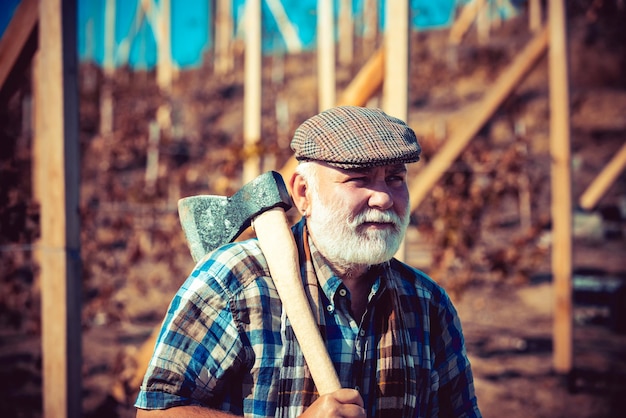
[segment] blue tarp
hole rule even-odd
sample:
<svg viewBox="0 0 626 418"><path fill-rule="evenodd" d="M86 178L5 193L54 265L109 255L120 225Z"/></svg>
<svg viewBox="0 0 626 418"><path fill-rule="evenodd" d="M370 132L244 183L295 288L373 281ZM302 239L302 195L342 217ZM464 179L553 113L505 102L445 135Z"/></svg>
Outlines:
<svg viewBox="0 0 626 418"><path fill-rule="evenodd" d="M187 0L183 1L171 1L171 40L173 61L181 68L201 65L205 51L212 49L213 35L209 27L212 18L214 0ZM134 68L152 68L156 63L156 42L152 27L147 19L138 19L138 0L116 1L115 26L115 66L129 65ZM82 61L90 60L102 65L104 54L104 26L106 0L78 0L78 52ZM445 27L452 23L457 8L469 0L410 0L412 27L417 30L424 30ZM303 49L315 49L316 15L317 0L280 0L289 20L296 29ZM262 0L262 44L264 53L269 53L278 48L285 49L285 45L274 17L270 10L266 1ZM5 28L20 0L0 0L0 34ZM241 31L246 29L241 23L245 0L233 0L233 15L235 23L233 36L242 36ZM362 14L364 0L353 0L353 11L356 23ZM384 0L379 2L379 29L384 30ZM510 6L501 12L504 18L513 10ZM335 16L338 15L339 1L335 0ZM356 30L357 36L363 29L357 23ZM154 0L157 5L161 0Z"/></svg>

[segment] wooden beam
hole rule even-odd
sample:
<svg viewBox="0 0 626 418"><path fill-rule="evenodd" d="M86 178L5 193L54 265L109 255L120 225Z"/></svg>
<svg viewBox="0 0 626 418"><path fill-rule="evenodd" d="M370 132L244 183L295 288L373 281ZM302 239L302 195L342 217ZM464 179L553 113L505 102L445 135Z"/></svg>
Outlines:
<svg viewBox="0 0 626 418"><path fill-rule="evenodd" d="M352 64L354 52L354 24L352 8L352 0L340 0L339 29L339 51L338 56L340 64L346 67L350 66Z"/></svg>
<svg viewBox="0 0 626 418"><path fill-rule="evenodd" d="M116 60L117 64L123 66L128 64L132 44L139 33L145 20L153 29L155 31L157 18L155 10L152 6L151 0L139 0L136 5L135 9L135 13L133 18L133 22L125 36L119 43L116 49ZM140 42L145 44L145 40L141 39ZM142 60L141 64L145 66L142 56ZM159 35L154 31L155 37Z"/></svg>
<svg viewBox="0 0 626 418"><path fill-rule="evenodd" d="M550 32L549 59L550 125L551 183L552 255L552 269L555 303L553 329L553 364L555 372L565 374L571 372L573 361L573 324L572 277L572 208L569 92L565 5L563 0L549 0L549 10L548 15Z"/></svg>
<svg viewBox="0 0 626 418"><path fill-rule="evenodd" d="M409 44L409 17L410 9L408 0L395 0L386 3L386 20L385 47L383 95L383 110L387 113L400 119L406 121L408 114L408 96Z"/></svg>
<svg viewBox="0 0 626 418"><path fill-rule="evenodd" d="M46 183L41 192L41 253L43 380L43 408L45 417L81 417L81 308L79 201L79 163L77 62L76 33L76 0L40 0L39 52L36 79L37 106L35 127L42 129L36 133L35 140L44 147L45 157L38 164Z"/></svg>
<svg viewBox="0 0 626 418"><path fill-rule="evenodd" d="M215 74L226 74L233 70L234 62L232 47L233 28L232 9L232 0L218 0L215 2L214 31L215 36L214 47L215 52L214 67Z"/></svg>
<svg viewBox="0 0 626 418"><path fill-rule="evenodd" d="M261 66L261 0L250 0L246 2L245 20L246 18L245 36L244 79L244 144L243 185L259 176L261 167L258 147L261 137Z"/></svg>
<svg viewBox="0 0 626 418"><path fill-rule="evenodd" d="M378 0L364 0L362 13L363 15L363 41L362 46L363 54L366 55L375 48L378 35L378 12L379 4Z"/></svg>
<svg viewBox="0 0 626 418"><path fill-rule="evenodd" d="M529 28L532 32L538 31L542 26L542 17L541 0L529 0L528 4L528 8Z"/></svg>
<svg viewBox="0 0 626 418"><path fill-rule="evenodd" d="M157 35L158 60L157 67L157 83L161 90L168 92L171 90L173 74L173 65L171 45L171 0L161 0L157 20L158 24L156 29Z"/></svg>
<svg viewBox="0 0 626 418"><path fill-rule="evenodd" d="M116 4L117 0L106 0L105 5L105 12L104 45L104 59L103 66L104 74L109 78L113 77L115 70L115 55L116 47L115 32L116 10Z"/></svg>
<svg viewBox="0 0 626 418"><path fill-rule="evenodd" d="M37 50L38 40L38 35L37 30L39 17L37 0L22 0L16 10L0 41L0 103L9 99L20 84L19 80L27 73L26 69L30 64L33 56Z"/></svg>
<svg viewBox="0 0 626 418"><path fill-rule="evenodd" d="M579 203L581 207L586 210L590 210L594 208L600 199L615 181L626 166L626 143L625 143L593 181L583 193L580 198Z"/></svg>
<svg viewBox="0 0 626 418"><path fill-rule="evenodd" d="M380 89L383 84L385 69L385 49L382 47L375 52L361 69L349 85L344 89L336 105L345 105L364 106L371 97Z"/></svg>
<svg viewBox="0 0 626 418"><path fill-rule="evenodd" d="M332 0L318 0L317 30L318 92L318 110L322 111L334 106L336 100L335 59L334 21L333 17Z"/></svg>
<svg viewBox="0 0 626 418"><path fill-rule="evenodd" d="M486 0L472 0L464 6L460 14L451 27L449 33L449 42L452 44L459 44L465 34L469 29L475 20L478 13L484 5Z"/></svg>
<svg viewBox="0 0 626 418"><path fill-rule="evenodd" d="M285 43L287 52L290 53L298 53L302 51L303 47L297 29L289 19L281 0L265 0L266 5L273 16L277 25L277 27Z"/></svg>
<svg viewBox="0 0 626 418"><path fill-rule="evenodd" d="M456 130L427 165L420 171L419 180L414 183L410 190L411 200L410 206L412 211L416 209L439 179L500 105L519 84L538 61L545 51L548 44L548 30L545 28L534 37L496 81L492 87L486 90L485 96L476 107L477 110L467 117L466 121L460 129Z"/></svg>
<svg viewBox="0 0 626 418"><path fill-rule="evenodd" d="M477 36L479 44L483 45L487 43L489 40L491 29L492 20L491 15L492 3L490 0L486 0L478 10L476 20Z"/></svg>
<svg viewBox="0 0 626 418"><path fill-rule="evenodd" d="M383 103L382 108L388 114L405 121L408 119L408 96L409 52L409 32L410 8L408 0L395 0L386 2L386 28L384 44L385 55L384 64ZM395 256L401 261L406 260L406 247L404 239Z"/></svg>
<svg viewBox="0 0 626 418"><path fill-rule="evenodd" d="M152 28L157 45L157 58L156 77L159 88L167 92L171 89L172 81L174 74L174 67L172 58L171 43L171 0L161 0L159 4L155 3L155 0L139 0L135 17L136 21L135 26L126 39L121 42L120 49L125 50L127 55L130 50L130 44L139 31L140 22L145 18Z"/></svg>
<svg viewBox="0 0 626 418"><path fill-rule="evenodd" d="M100 135L106 137L112 133L114 124L113 81L116 65L115 61L116 53L115 28L116 12L116 6L117 0L106 0L105 6L104 31L104 54L103 71L105 78L100 87L100 99L99 103L100 109L99 129Z"/></svg>
<svg viewBox="0 0 626 418"><path fill-rule="evenodd" d="M138 6L137 10L141 12L141 15L137 14L136 18L142 19L145 17L148 22L154 31L155 37L159 36L158 29L158 23L160 11L159 6L154 0L139 0Z"/></svg>

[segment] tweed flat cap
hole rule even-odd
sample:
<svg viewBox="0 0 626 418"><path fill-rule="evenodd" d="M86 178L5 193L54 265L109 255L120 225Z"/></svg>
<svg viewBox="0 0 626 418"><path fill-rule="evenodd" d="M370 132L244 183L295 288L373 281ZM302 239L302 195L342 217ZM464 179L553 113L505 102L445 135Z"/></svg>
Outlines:
<svg viewBox="0 0 626 418"><path fill-rule="evenodd" d="M406 123L399 119L388 115L379 109L351 106L341 106L326 110L306 120L295 132L291 146L298 161L320 161L336 167L347 169L370 167L401 163L418 162L421 150L414 132Z"/></svg>

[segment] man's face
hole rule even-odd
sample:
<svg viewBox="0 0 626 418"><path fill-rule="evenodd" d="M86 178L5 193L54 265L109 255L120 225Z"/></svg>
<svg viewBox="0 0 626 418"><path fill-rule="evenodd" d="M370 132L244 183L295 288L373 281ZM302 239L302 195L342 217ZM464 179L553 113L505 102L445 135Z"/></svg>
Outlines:
<svg viewBox="0 0 626 418"><path fill-rule="evenodd" d="M316 180L313 185L309 184L309 204L307 224L316 246L329 261L348 267L355 265L371 265L389 261L397 251L403 239L409 220L409 199L406 181L406 168L404 164L400 164L355 170L346 170L318 164Z"/></svg>

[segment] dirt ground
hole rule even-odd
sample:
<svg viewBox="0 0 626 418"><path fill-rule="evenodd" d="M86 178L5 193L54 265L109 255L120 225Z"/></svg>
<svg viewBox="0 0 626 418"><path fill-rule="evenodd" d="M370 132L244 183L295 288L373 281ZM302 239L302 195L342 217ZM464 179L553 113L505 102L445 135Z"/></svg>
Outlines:
<svg viewBox="0 0 626 418"><path fill-rule="evenodd" d="M626 296L616 290L626 282L626 179L623 172L592 211L578 208L578 198L626 139L626 11L622 1L569 1L571 122L574 228L574 366L571 374L554 374L552 347L554 299L551 278L549 115L547 61L544 57L498 110L416 210L407 238L407 261L430 274L450 292L461 315L480 406L485 417L623 417L620 401L626 394L626 322L623 313ZM243 148L243 77L239 52L235 72L218 76L212 72L210 55L202 68L181 72L170 98L156 89L154 73L135 73L120 68L113 80L106 80L96 67L84 62L80 72L81 126L81 207L83 294L83 409L85 417L132 417L137 355L165 312L168 302L193 266L177 217L176 202L181 197L196 194L230 194L240 187L241 160L255 151L263 155L264 168L280 168L288 158L288 139L297 125L316 111L315 57L311 54L264 58L262 141L254 150ZM28 83L0 114L0 180L0 416L39 418L42 414L40 317L36 251L39 209L31 197L31 138L23 126L23 99L28 93ZM465 109L476 104L531 37L524 16L495 27L487 43L479 43L473 30L457 49L446 44L446 31L417 33L412 37L409 122L422 137L425 166L449 135L446 120L462 125ZM338 86L344 88L376 47L358 43L354 65L338 68ZM164 105L171 109L170 126L162 129L158 145L150 146L150 131ZM101 104L110 92L114 105L112 133L100 134ZM149 149L160 152L155 183L146 182ZM606 291L592 291L584 284L590 280ZM416 165L414 181L419 181L420 164ZM375 97L368 105L381 104Z"/></svg>

